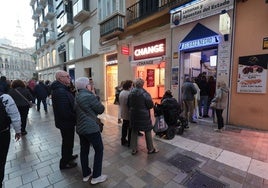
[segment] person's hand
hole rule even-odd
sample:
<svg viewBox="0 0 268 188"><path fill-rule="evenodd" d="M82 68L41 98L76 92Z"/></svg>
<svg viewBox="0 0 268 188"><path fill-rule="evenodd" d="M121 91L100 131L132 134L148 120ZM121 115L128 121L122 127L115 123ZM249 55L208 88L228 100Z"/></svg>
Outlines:
<svg viewBox="0 0 268 188"><path fill-rule="evenodd" d="M16 141L20 140L21 136L21 133L16 133L15 135L15 139Z"/></svg>

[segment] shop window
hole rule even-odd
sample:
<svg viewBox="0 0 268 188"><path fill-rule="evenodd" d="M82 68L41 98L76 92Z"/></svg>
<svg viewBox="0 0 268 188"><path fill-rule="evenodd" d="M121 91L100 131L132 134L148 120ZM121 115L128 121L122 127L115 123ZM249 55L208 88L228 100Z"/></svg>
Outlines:
<svg viewBox="0 0 268 188"><path fill-rule="evenodd" d="M69 39L68 44L68 60L73 60L75 55L74 42L74 38L70 38L72 39Z"/></svg>
<svg viewBox="0 0 268 188"><path fill-rule="evenodd" d="M90 54L91 54L91 32L92 31L89 30L85 31L82 35L82 56L86 56Z"/></svg>

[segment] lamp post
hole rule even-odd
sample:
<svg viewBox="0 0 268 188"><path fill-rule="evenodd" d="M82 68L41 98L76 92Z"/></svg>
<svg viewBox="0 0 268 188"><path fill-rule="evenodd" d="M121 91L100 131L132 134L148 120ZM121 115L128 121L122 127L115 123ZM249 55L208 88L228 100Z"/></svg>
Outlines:
<svg viewBox="0 0 268 188"><path fill-rule="evenodd" d="M231 28L230 17L226 11L227 10L223 10L221 14L220 13L219 22L219 31L224 37L224 41L228 41L228 37L230 33Z"/></svg>

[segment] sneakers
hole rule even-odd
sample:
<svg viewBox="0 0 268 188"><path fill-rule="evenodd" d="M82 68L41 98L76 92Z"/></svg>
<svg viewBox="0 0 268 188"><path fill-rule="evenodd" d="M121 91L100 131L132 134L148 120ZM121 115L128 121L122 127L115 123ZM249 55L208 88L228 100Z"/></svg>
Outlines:
<svg viewBox="0 0 268 188"><path fill-rule="evenodd" d="M92 171L88 176L84 177L83 178L83 182L87 182L92 176Z"/></svg>
<svg viewBox="0 0 268 188"><path fill-rule="evenodd" d="M101 183L105 181L106 181L107 177L107 175L102 175L96 178L92 178L91 183L92 184L96 184Z"/></svg>

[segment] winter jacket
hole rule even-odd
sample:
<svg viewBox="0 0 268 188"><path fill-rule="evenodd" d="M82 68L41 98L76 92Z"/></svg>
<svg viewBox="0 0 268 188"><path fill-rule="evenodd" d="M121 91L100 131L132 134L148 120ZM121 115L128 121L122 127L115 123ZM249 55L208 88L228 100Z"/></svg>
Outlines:
<svg viewBox="0 0 268 188"><path fill-rule="evenodd" d="M161 106L163 111L165 121L169 126L173 126L177 124L177 121L179 116L180 110L181 112L180 107L176 99L172 97L168 98L166 98L161 102Z"/></svg>
<svg viewBox="0 0 268 188"><path fill-rule="evenodd" d="M15 104L15 103L11 96L7 94L1 94L0 97L0 102L4 105L6 114L8 115L10 119L8 120L6 119L4 120L4 116L2 114L0 118L1 119L0 124L5 124L7 123L11 125L14 129L16 133L20 133L21 131L21 117L17 107ZM7 121L8 122L2 122L5 121ZM2 131L4 130L0 130L0 132ZM1 128L2 126L2 125L0 126ZM2 108L1 110L3 110Z"/></svg>
<svg viewBox="0 0 268 188"><path fill-rule="evenodd" d="M104 112L105 108L104 106L92 92L86 89L80 89L77 94L75 98L75 102L76 120L76 132L80 135L95 133L100 131L99 126L96 122L96 119L98 114L102 114Z"/></svg>
<svg viewBox="0 0 268 188"><path fill-rule="evenodd" d="M44 83L42 82L41 82L34 87L34 92L37 99L46 99L48 95L48 90Z"/></svg>
<svg viewBox="0 0 268 188"><path fill-rule="evenodd" d="M224 87L220 87L222 88L218 88L216 91L216 94L212 101L212 102L216 102L216 109L225 109L227 105L228 96L228 92L229 92L228 88Z"/></svg>
<svg viewBox="0 0 268 188"><path fill-rule="evenodd" d="M197 92L196 88L195 87L192 82L190 82L186 81L186 83L185 81L182 87L182 100L188 101L192 101L194 100L194 96Z"/></svg>
<svg viewBox="0 0 268 188"><path fill-rule="evenodd" d="M16 88L11 88L8 93L11 96L15 102L18 108L19 107L26 107L26 106L30 107L28 102L18 93L21 93L28 101L32 101L34 100L33 97L30 92L27 88L18 87Z"/></svg>
<svg viewBox="0 0 268 188"><path fill-rule="evenodd" d="M60 129L65 129L72 128L76 125L76 120L74 108L74 97L72 94L68 89L68 87L58 81L54 81L51 85L52 95L52 103L54 115L55 123L56 127Z"/></svg>
<svg viewBox="0 0 268 188"><path fill-rule="evenodd" d="M141 88L134 88L130 93L128 99L128 104L130 111L130 126L134 129L140 131L149 131L152 129L152 125L150 113L150 109L153 108L153 103L152 99L150 95L145 89Z"/></svg>
<svg viewBox="0 0 268 188"><path fill-rule="evenodd" d="M129 120L129 109L127 104L128 102L128 97L130 93L130 90L122 90L120 93L119 98L120 110L121 114L121 118L124 120Z"/></svg>

